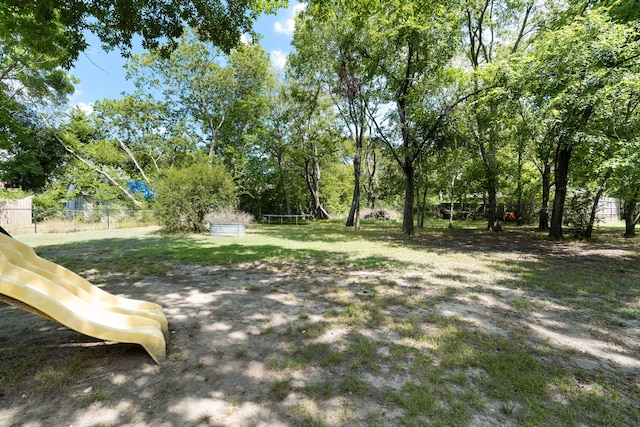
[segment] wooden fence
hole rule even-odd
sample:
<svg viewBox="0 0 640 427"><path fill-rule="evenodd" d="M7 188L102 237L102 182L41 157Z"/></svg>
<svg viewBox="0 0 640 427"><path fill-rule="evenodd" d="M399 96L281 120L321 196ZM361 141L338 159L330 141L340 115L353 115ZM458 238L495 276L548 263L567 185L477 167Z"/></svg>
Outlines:
<svg viewBox="0 0 640 427"><path fill-rule="evenodd" d="M32 207L32 198L28 197L20 200L0 200L0 225L5 226L24 226L32 224L33 220L32 215L33 210Z"/></svg>
<svg viewBox="0 0 640 427"><path fill-rule="evenodd" d="M0 224L10 235L20 235L36 233L47 233L104 230L142 226L155 225L151 209L115 208L95 208L79 210L80 209L71 210L66 207L41 211L34 208L23 207L18 209L15 204L6 204L0 200Z"/></svg>

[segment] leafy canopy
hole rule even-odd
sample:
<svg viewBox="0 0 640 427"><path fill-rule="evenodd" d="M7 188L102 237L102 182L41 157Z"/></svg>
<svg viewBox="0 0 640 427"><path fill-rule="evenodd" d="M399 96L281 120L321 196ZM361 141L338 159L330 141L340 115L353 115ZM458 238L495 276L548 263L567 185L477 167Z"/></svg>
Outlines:
<svg viewBox="0 0 640 427"><path fill-rule="evenodd" d="M151 0L147 1L131 0L104 1L82 0L40 0L36 1L2 0L0 4L0 34L10 34L14 43L42 53L57 49L64 51L63 65L69 69L78 56L88 45L86 39L87 32L93 32L99 37L105 48L119 48L125 55L130 51L135 37L140 37L144 49L156 48L164 44L170 49L182 35L186 26L194 29L202 39L210 41L227 52L239 42L242 33L251 33L253 22L261 12L270 12L287 4L285 0Z"/></svg>

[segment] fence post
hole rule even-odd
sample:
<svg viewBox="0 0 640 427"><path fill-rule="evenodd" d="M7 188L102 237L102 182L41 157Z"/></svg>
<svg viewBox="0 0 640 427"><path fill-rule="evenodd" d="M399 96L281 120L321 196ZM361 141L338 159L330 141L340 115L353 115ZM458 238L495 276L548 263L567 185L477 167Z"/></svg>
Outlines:
<svg viewBox="0 0 640 427"><path fill-rule="evenodd" d="M37 208L33 207L32 210L33 219L34 227L34 234L37 234Z"/></svg>

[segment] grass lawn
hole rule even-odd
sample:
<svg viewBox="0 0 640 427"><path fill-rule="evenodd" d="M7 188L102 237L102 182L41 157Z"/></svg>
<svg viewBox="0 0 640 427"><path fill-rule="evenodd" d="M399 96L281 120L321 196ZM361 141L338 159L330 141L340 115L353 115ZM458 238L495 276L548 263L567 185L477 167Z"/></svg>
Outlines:
<svg viewBox="0 0 640 427"><path fill-rule="evenodd" d="M449 230L446 221L432 221L414 237L402 236L397 223L365 222L358 233L334 221L315 221L300 225L250 225L244 238L222 238L206 236L163 236L155 228L18 236L41 255L78 273L111 293L161 303L170 322L166 363L156 366L138 346L99 342L8 306L0 307L0 425L275 426L506 426L621 426L640 424L640 239L623 239L621 228L599 229L591 242L553 242L529 229L509 227L497 235L484 232L482 223L458 222Z"/></svg>

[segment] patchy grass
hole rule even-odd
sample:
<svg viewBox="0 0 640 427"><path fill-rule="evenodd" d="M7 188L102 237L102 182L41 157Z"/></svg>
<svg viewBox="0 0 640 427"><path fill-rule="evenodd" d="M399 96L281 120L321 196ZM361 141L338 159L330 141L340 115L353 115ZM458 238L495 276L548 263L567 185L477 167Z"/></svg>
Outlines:
<svg viewBox="0 0 640 427"><path fill-rule="evenodd" d="M640 425L639 347L640 309L640 241L617 237L618 231L599 230L600 236L590 242L552 242L532 231L507 225L503 233L485 234L482 223L464 222L447 229L447 221L434 221L412 238L401 235L397 224L364 222L359 233L333 221L316 221L298 225L251 224L244 239L201 236L166 236L147 230L123 230L100 234L20 237L35 246L41 255L77 271L106 290L143 299L164 300L171 320L167 362L161 367L138 369L143 363L123 350L128 369L113 362L114 354L80 341L78 350L60 346L56 340L40 342L40 333L56 335L55 327L29 326L17 328L6 319L0 336L0 422L9 419L8 425L38 423L44 413L22 411L23 405L51 400L52 423L62 420L62 405L70 413L127 406L139 400L158 401L158 407L134 407L121 413L145 413L141 419L123 415L104 424L124 425L185 424L237 425L252 424L242 417L255 412L274 424L315 425L568 425ZM185 413L192 401L214 406L222 401L224 418ZM167 406L182 417L164 421ZM4 320L14 313L1 308Z"/></svg>
<svg viewBox="0 0 640 427"><path fill-rule="evenodd" d="M290 390L291 385L289 380L276 380L270 385L270 390L274 397L278 401L282 401L288 394Z"/></svg>

